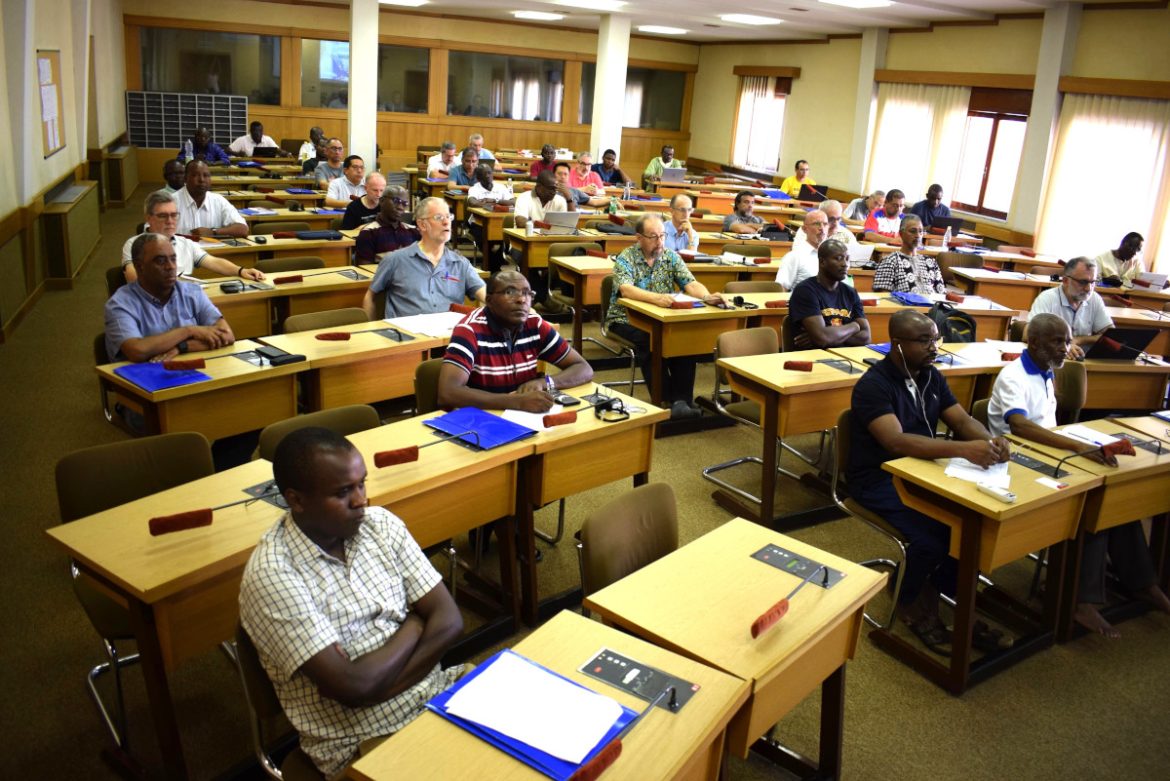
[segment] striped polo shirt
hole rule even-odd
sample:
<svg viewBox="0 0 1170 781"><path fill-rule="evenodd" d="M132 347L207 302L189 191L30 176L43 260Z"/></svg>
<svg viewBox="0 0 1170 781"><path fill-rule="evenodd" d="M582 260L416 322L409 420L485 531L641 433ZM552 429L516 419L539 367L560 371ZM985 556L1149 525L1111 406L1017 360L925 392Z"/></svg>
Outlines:
<svg viewBox="0 0 1170 781"><path fill-rule="evenodd" d="M445 362L459 367L469 375L468 387L491 392L508 393L515 391L524 383L539 377L538 361L543 360L558 365L569 354L570 346L551 325L534 312L530 312L526 320L514 333L496 319L486 307L481 307L467 315L454 329L444 358Z"/></svg>

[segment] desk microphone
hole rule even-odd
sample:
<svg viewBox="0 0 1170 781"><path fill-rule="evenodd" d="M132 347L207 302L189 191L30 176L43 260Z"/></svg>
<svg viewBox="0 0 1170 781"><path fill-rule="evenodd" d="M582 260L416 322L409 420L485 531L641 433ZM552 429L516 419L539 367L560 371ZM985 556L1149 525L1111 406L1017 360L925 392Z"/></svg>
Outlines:
<svg viewBox="0 0 1170 781"><path fill-rule="evenodd" d="M649 713L660 704L668 694L670 698L668 709L673 712L677 705L675 686L669 686L664 689L602 749L591 759L582 765L570 776L569 781L594 781L620 757L622 750L622 739Z"/></svg>
<svg viewBox="0 0 1170 781"><path fill-rule="evenodd" d="M753 639L766 632L786 615L789 609L790 601L814 576L823 571L824 575L822 585L827 587L829 578L829 569L822 563L804 578L790 593L758 617L751 625L751 634Z"/></svg>
<svg viewBox="0 0 1170 781"><path fill-rule="evenodd" d="M1150 362L1150 358L1145 352L1123 343L1108 337L1102 336L1098 341L1103 347L1113 353L1121 353L1128 351L1134 354L1135 360L1139 360L1148 363Z"/></svg>
<svg viewBox="0 0 1170 781"><path fill-rule="evenodd" d="M182 512L167 516L160 516L149 519L148 523L150 534L156 536L188 529L211 525L214 511L273 497L279 494L279 490L271 490L254 497L250 497L214 507Z"/></svg>
<svg viewBox="0 0 1170 781"><path fill-rule="evenodd" d="M1059 473L1060 467L1064 465L1069 459L1080 456L1087 456L1099 451L1106 458L1114 457L1118 455L1137 455L1132 443L1127 439L1118 439L1117 441L1103 445L1090 448L1086 450L1072 453L1059 460L1053 468L1053 476L1056 477ZM1160 443L1159 445L1159 456L1160 454Z"/></svg>
<svg viewBox="0 0 1170 781"><path fill-rule="evenodd" d="M1127 308L1131 308L1136 307L1143 310L1151 312L1157 315L1157 320L1162 320L1166 314L1160 309L1140 304L1132 300L1128 295L1122 294L1107 294L1109 298Z"/></svg>

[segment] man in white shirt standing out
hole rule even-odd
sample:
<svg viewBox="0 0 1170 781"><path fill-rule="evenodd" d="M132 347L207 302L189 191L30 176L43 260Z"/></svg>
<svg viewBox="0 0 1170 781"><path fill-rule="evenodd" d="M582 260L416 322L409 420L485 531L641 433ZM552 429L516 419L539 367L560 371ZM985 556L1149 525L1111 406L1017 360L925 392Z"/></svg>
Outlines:
<svg viewBox="0 0 1170 781"><path fill-rule="evenodd" d="M459 165L456 159L456 147L454 142L446 141L441 144L440 152L430 157L427 162L426 179L448 179L450 167Z"/></svg>
<svg viewBox="0 0 1170 781"><path fill-rule="evenodd" d="M236 208L221 195L210 191L210 174L208 166L200 160L194 160L186 165L185 186L173 195L179 208L179 218L178 233L204 237L218 238L222 237L241 238L249 235L249 227Z"/></svg>
<svg viewBox="0 0 1170 781"><path fill-rule="evenodd" d="M253 121L250 125L248 134L239 137L233 141L229 147L230 152L238 156L251 157L256 147L278 148L274 140L263 133L263 124L258 121ZM286 157L290 154L279 149L278 155Z"/></svg>
<svg viewBox="0 0 1170 781"><path fill-rule="evenodd" d="M801 231L805 240L795 242L792 250L782 258L775 280L787 291L791 291L805 279L817 276L819 269L818 249L827 236L828 220L826 214L817 208L806 213Z"/></svg>
<svg viewBox="0 0 1170 781"><path fill-rule="evenodd" d="M365 195L366 189L363 181L364 171L364 161L360 156L351 155L345 158L343 165L343 175L330 181L325 200L325 206L333 208L347 208L350 202Z"/></svg>

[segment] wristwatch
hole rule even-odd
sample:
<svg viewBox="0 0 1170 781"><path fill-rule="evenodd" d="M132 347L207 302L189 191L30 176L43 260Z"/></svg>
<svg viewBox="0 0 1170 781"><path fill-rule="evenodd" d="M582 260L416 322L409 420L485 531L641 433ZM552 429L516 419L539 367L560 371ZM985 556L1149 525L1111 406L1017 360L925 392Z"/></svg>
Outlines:
<svg viewBox="0 0 1170 781"><path fill-rule="evenodd" d="M189 350L189 345L187 340L183 340L176 345L178 350L179 354L187 354Z"/></svg>

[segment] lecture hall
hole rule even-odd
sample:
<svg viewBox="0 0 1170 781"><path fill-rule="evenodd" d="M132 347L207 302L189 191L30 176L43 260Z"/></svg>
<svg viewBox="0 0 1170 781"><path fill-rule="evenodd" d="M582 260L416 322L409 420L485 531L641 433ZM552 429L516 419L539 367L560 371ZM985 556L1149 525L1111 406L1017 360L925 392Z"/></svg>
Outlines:
<svg viewBox="0 0 1170 781"><path fill-rule="evenodd" d="M1153 714L1170 700L1170 285L1170 4L1164 0L757 0L724 9L696 0L207 0L190 9L134 0L27 0L0 4L0 131L16 152L0 170L0 374L8 455L0 479L15 556L8 569L4 777L235 779L973 779L1164 778L1170 735Z"/></svg>

